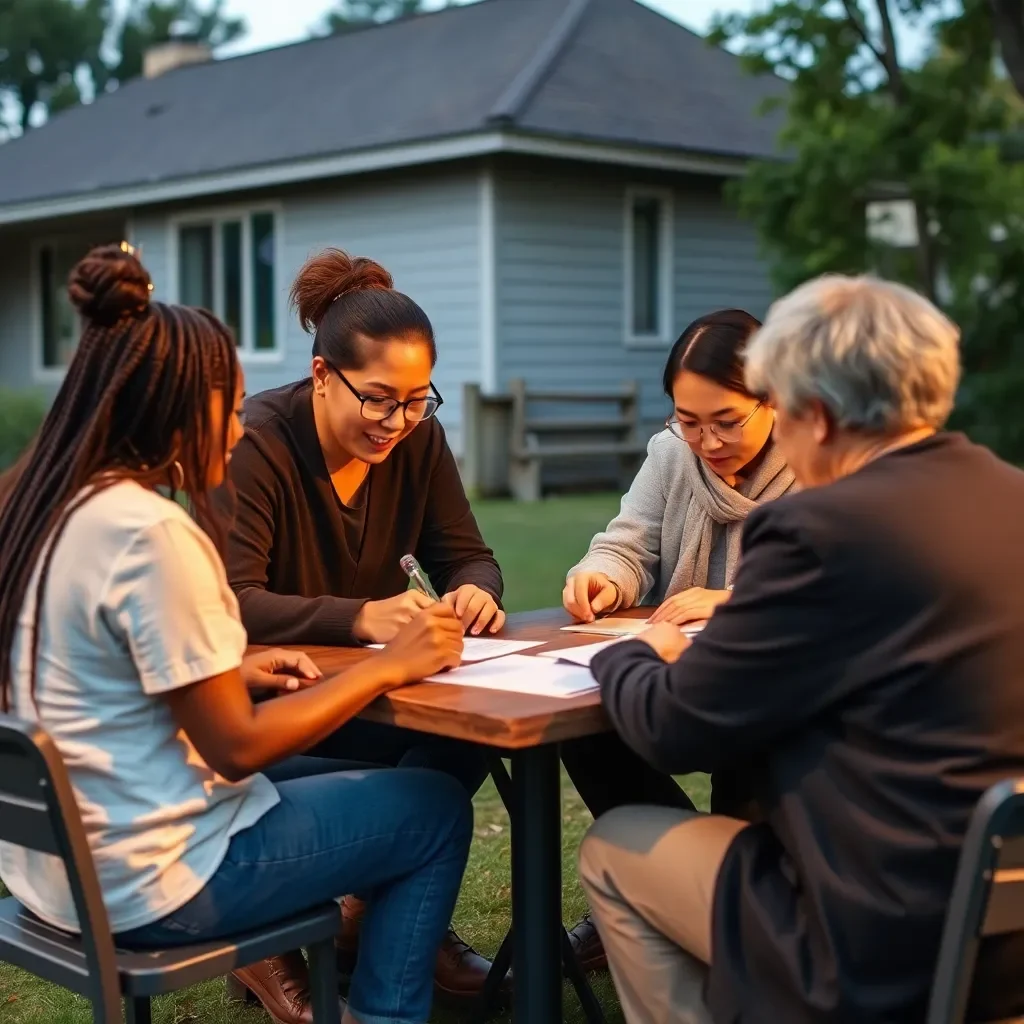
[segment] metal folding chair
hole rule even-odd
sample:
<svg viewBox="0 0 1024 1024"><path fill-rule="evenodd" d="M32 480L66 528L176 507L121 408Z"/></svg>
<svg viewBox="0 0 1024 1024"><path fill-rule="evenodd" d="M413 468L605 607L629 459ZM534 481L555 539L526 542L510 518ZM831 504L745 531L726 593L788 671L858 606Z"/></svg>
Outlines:
<svg viewBox="0 0 1024 1024"><path fill-rule="evenodd" d="M963 847L945 925L928 1011L927 1024L965 1024L979 949L984 938L1024 931L1024 780L1011 780L993 786L982 798L973 816Z"/></svg>
<svg viewBox="0 0 1024 1024"><path fill-rule="evenodd" d="M39 921L12 898L0 900L0 959L88 998L92 1004L95 1024L122 1024L122 997L128 1024L151 1024L151 997L170 993L287 951L305 947L309 953L314 1017L319 1024L341 1024L334 939L339 927L339 908L334 902L227 940L165 950L123 951L115 949L92 857L65 767L52 740L41 728L0 714L0 840L59 857L64 863L82 934L73 936Z"/></svg>

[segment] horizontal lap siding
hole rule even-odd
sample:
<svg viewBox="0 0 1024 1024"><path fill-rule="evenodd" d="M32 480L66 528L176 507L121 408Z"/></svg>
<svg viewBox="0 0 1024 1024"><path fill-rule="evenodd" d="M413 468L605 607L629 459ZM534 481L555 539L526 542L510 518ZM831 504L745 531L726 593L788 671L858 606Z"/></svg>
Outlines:
<svg viewBox="0 0 1024 1024"><path fill-rule="evenodd" d="M393 274L396 288L408 294L424 308L434 328L438 347L438 361L433 380L446 401L439 414L455 451L461 453L461 384L480 379L480 186L476 171L420 172L377 181L352 182L300 198L289 198L285 204L285 237L289 279L308 256L329 245L344 248L352 254L376 259ZM287 338L289 366L295 376L308 372L310 341L293 319L289 320Z"/></svg>
<svg viewBox="0 0 1024 1024"><path fill-rule="evenodd" d="M755 234L724 205L718 184L707 179L687 178L684 184L562 164L531 165L523 162L500 166L497 173L496 216L499 385L521 376L532 385L611 390L629 378L640 381L642 418L653 425L665 416L667 407L660 383L668 346L629 348L624 341L624 207L627 186L671 187L674 197L673 338L696 316L724 306L740 306L761 317L772 297L766 269L758 257Z"/></svg>
<svg viewBox="0 0 1024 1024"><path fill-rule="evenodd" d="M167 218L165 214L150 212L139 212L129 222L130 241L138 250L142 261L149 273L154 286L153 297L160 301L168 301L170 280Z"/></svg>
<svg viewBox="0 0 1024 1024"><path fill-rule="evenodd" d="M445 400L440 415L456 451L460 453L461 393L463 381L480 379L479 221L480 195L477 170L442 168L332 182L266 197L227 197L195 207L176 206L173 216L269 203L278 208L282 266L278 267L276 303L280 312L282 358L244 363L249 394L308 376L312 342L288 307L288 292L297 273L307 257L331 245L379 261L395 276L395 286L419 302L433 322L440 356L434 379ZM165 299L169 285L169 229L172 214L162 211L137 211L132 222L132 238L143 245L143 258L153 278L155 296Z"/></svg>
<svg viewBox="0 0 1024 1024"><path fill-rule="evenodd" d="M745 309L759 319L763 318L772 299L772 291L767 266L759 256L757 239L752 227L738 218L723 202L716 189L707 188L703 194L676 190L674 198L676 230L675 235L675 295L676 327L679 332L693 319L715 309L733 307Z"/></svg>
<svg viewBox="0 0 1024 1024"><path fill-rule="evenodd" d="M35 227L23 227L0 233L0 386L15 389L30 389L52 396L60 386L60 377L51 373L41 378L36 371L36 361L41 358L41 315L34 262L40 243L57 240L73 245L83 257L93 245L123 239L126 220L118 213L51 222Z"/></svg>

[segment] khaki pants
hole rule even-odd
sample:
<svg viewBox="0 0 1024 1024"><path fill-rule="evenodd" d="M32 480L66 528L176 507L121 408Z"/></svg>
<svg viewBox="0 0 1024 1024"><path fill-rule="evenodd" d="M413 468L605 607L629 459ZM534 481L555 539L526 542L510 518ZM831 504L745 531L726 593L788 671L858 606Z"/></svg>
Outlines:
<svg viewBox="0 0 1024 1024"><path fill-rule="evenodd" d="M589 898L595 923L603 942L627 1024L712 1024L703 997L703 987L711 954L711 916L716 879L725 854L735 835L748 824L738 820L661 807L636 806L618 808L598 819L585 838L580 851L580 879Z"/></svg>

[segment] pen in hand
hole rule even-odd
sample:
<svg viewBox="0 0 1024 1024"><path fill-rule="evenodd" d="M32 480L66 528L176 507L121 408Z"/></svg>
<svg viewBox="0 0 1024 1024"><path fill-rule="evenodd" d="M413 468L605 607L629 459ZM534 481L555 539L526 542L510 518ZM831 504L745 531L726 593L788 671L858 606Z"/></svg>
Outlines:
<svg viewBox="0 0 1024 1024"><path fill-rule="evenodd" d="M410 579L417 590L435 602L440 600L430 583L417 560L412 554L405 554L400 560L401 567Z"/></svg>
<svg viewBox="0 0 1024 1024"><path fill-rule="evenodd" d="M436 603L440 603L440 599L434 590L422 568L415 557L411 554L406 554L400 558L400 564L416 589ZM442 672L446 672L450 669L442 669Z"/></svg>

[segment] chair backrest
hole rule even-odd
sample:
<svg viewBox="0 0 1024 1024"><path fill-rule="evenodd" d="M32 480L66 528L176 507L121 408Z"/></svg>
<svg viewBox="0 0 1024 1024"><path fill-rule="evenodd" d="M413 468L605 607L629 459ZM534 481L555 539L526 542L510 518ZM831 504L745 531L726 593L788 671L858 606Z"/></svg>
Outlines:
<svg viewBox="0 0 1024 1024"><path fill-rule="evenodd" d="M1024 783L1023 779L1003 782L992 787L982 798L973 816L963 845L951 900L947 914L927 1020L928 1024L961 1024L966 1015L980 942L986 937L1024 931Z"/></svg>
<svg viewBox="0 0 1024 1024"><path fill-rule="evenodd" d="M53 741L40 727L0 713L0 840L57 857L63 861L79 923L88 976L84 987L93 1003L95 1019L121 1020L121 999L113 941L97 875L79 811L63 762Z"/></svg>

